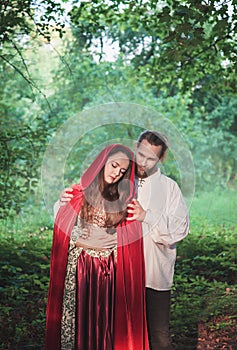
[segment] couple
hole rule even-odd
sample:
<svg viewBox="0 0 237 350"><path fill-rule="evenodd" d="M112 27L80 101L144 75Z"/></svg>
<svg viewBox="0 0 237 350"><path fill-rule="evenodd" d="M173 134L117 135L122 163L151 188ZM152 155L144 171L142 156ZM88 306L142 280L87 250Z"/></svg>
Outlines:
<svg viewBox="0 0 237 350"><path fill-rule="evenodd" d="M172 350L169 334L170 293L172 285L176 253L175 244L188 234L189 226L188 212L178 185L171 179L161 174L156 164L164 158L168 145L165 137L156 132L146 130L139 137L136 149L136 164L131 150L121 145L110 145L105 148L83 174L79 185L75 185L61 196L61 206L56 217L51 259L50 284L47 311L46 338L45 349L50 350L69 349L92 350Z"/></svg>

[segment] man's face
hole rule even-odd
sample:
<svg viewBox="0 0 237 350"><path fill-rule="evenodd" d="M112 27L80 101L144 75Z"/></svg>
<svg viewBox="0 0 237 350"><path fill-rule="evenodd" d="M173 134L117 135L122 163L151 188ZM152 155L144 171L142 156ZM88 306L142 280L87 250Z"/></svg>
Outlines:
<svg viewBox="0 0 237 350"><path fill-rule="evenodd" d="M159 161L159 157L161 153L162 149L161 145L158 146L152 145L146 140L142 140L142 142L137 144L136 149L136 175L140 178L145 178L150 175L154 173L156 170L156 166Z"/></svg>

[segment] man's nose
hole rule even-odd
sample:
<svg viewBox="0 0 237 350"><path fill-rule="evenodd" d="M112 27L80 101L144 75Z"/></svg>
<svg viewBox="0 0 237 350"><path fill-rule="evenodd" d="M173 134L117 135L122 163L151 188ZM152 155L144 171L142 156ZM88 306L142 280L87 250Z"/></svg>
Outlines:
<svg viewBox="0 0 237 350"><path fill-rule="evenodd" d="M141 162L141 166L144 167L145 167L147 163L147 159L143 158Z"/></svg>

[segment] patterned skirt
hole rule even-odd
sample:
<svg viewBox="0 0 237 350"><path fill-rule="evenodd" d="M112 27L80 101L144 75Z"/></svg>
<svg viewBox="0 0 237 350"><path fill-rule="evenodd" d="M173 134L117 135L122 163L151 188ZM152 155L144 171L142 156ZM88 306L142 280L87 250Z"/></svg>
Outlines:
<svg viewBox="0 0 237 350"><path fill-rule="evenodd" d="M100 251L78 247L71 240L69 248L67 268L64 290L61 333L61 350L112 350L113 348L115 292L116 256L116 248Z"/></svg>

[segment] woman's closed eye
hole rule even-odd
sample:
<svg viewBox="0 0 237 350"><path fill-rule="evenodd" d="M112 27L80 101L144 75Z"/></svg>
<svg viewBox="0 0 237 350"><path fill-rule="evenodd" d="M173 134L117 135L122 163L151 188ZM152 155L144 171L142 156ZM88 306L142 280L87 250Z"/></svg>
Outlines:
<svg viewBox="0 0 237 350"><path fill-rule="evenodd" d="M120 169L121 174L125 174L127 169L121 168ZM112 163L112 167L116 169L119 165L116 163Z"/></svg>

